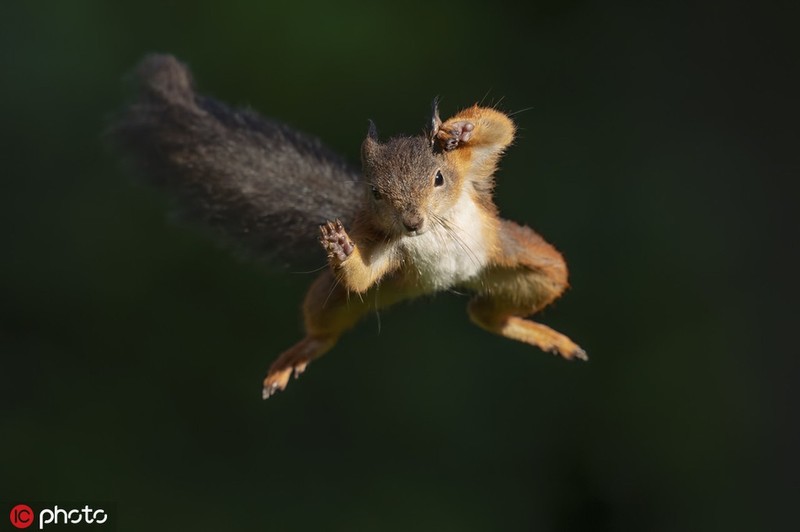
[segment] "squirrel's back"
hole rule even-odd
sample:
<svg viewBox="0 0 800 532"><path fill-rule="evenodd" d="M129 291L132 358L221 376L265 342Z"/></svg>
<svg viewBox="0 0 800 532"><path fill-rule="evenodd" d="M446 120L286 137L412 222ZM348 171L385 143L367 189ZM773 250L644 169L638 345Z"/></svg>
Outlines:
<svg viewBox="0 0 800 532"><path fill-rule="evenodd" d="M253 252L296 264L311 256L320 258L317 245L318 225L328 219L353 220L361 203L362 193L359 173L319 141L276 121L263 118L251 110L235 110L213 99L195 93L190 72L185 65L170 55L152 55L145 58L135 71L139 95L110 130L115 141L134 161L146 177L171 189L179 195L183 208L240 240Z"/></svg>

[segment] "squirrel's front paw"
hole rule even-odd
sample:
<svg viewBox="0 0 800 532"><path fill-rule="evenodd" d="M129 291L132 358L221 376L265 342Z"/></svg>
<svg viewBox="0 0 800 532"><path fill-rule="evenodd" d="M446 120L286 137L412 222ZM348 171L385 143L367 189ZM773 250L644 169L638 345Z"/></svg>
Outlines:
<svg viewBox="0 0 800 532"><path fill-rule="evenodd" d="M456 121L449 121L443 124L436 135L442 148L446 151L451 151L458 147L460 143L469 141L475 126L472 122L464 120L458 120Z"/></svg>
<svg viewBox="0 0 800 532"><path fill-rule="evenodd" d="M355 250L355 245L349 238L340 220L337 219L333 222L329 221L320 226L320 241L327 254L332 265L337 266L344 262Z"/></svg>

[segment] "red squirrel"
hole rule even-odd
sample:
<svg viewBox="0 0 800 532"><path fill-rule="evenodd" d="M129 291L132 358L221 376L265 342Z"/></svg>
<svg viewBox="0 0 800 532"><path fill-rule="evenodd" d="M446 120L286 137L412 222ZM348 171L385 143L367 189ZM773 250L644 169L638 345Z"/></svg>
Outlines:
<svg viewBox="0 0 800 532"><path fill-rule="evenodd" d="M495 171L500 157L514 139L515 127L510 117L496 109L475 105L442 122L435 100L429 130L417 136L400 136L381 142L372 121L361 148L362 172L356 171L317 140L273 120L266 119L248 110L233 110L219 102L195 93L188 68L169 55L148 56L138 67L139 96L111 129L116 139L150 177L179 194L190 211L241 240L258 253L294 259L321 245L330 266L312 283L303 303L306 337L280 355L270 367L263 384L263 399L286 387L291 376L299 376L312 361L326 353L367 312L418 296L455 288L473 293L467 309L471 321L488 331L556 353L567 359L587 359L586 352L563 334L527 318L557 299L568 286L567 266L561 254L532 229L500 218L492 197Z"/></svg>

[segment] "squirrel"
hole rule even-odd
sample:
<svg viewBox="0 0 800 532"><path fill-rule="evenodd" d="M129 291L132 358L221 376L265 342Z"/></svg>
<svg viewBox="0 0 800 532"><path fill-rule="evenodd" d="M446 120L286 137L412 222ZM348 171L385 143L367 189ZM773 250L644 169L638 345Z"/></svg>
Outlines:
<svg viewBox="0 0 800 532"><path fill-rule="evenodd" d="M587 353L566 336L528 318L554 301L568 288L568 269L562 255L531 228L500 218L492 197L495 171L501 156L514 139L516 127L509 116L493 108L473 105L442 121L434 99L429 127L421 134L380 140L372 120L361 148L362 172L355 170L315 138L248 110L236 110L211 98L197 94L188 68L171 55L148 55L137 68L138 99L129 105L111 128L111 135L149 178L175 192L192 213L240 240L258 254L294 261L322 247L329 266L313 281L302 304L306 336L276 358L263 382L263 399L285 389L291 376L300 376L311 362L329 351L341 336L370 311L425 294L456 288L474 293L467 309L470 320L487 331L572 359L587 360Z"/></svg>

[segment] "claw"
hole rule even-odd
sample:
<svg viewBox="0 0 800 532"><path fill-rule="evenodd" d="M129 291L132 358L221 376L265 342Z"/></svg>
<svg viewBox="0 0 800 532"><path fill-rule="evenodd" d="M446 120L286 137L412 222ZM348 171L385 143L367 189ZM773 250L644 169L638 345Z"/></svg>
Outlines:
<svg viewBox="0 0 800 532"><path fill-rule="evenodd" d="M280 389L282 389L277 382L276 383L272 383L263 387L262 392L262 399L266 400L267 399L272 396Z"/></svg>
<svg viewBox="0 0 800 532"><path fill-rule="evenodd" d="M297 379L305 370L307 366L307 362L297 364L294 368L294 378Z"/></svg>

